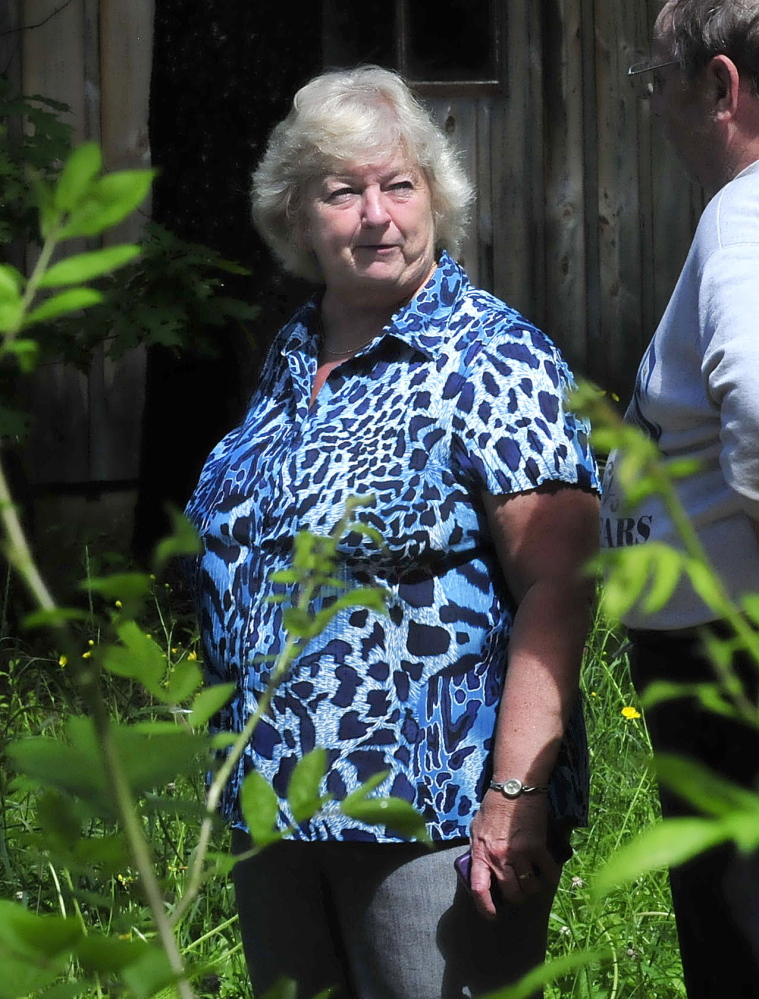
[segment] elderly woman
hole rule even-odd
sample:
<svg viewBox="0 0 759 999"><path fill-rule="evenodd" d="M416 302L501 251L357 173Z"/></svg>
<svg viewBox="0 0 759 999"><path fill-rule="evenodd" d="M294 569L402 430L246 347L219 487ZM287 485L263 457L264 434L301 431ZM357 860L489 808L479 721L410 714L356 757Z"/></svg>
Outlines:
<svg viewBox="0 0 759 999"><path fill-rule="evenodd" d="M552 342L513 309L472 285L454 259L473 194L446 139L395 73L367 67L319 76L297 93L290 113L275 129L253 181L253 214L259 230L288 270L321 286L276 337L245 420L210 455L188 510L206 544L198 579L207 670L211 681L234 679L239 690L222 723L239 731L267 683L267 659L283 642L270 573L288 564L293 536L301 528L326 534L340 518L348 495L374 494L374 504L360 515L383 536L383 546L355 534L340 545L342 579L353 585L381 584L390 594L387 616L364 609L345 609L305 649L280 688L228 788L223 808L242 851L246 837L236 797L244 774L255 767L281 798L280 820L288 838L235 866L235 886L245 948L257 997L282 975L298 979L304 998L333 985L337 996L421 999L481 994L514 980L543 959L548 915L573 826L583 822L586 809L584 739L576 692L591 593L580 569L593 552L597 530L596 474L583 429L563 407L570 374ZM338 801L377 772L390 771L379 792L406 798L423 814L437 850L404 841L387 828L364 825L329 807L308 823L295 824L285 799L289 776L299 758L317 745L326 748L330 764L323 791ZM471 849L466 888L456 877L454 858Z"/></svg>

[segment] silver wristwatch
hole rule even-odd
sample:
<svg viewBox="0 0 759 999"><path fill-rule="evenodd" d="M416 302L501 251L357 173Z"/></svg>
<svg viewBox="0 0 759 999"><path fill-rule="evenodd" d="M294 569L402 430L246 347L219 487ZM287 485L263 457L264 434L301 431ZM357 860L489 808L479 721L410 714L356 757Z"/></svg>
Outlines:
<svg viewBox="0 0 759 999"><path fill-rule="evenodd" d="M549 787L545 786L527 786L520 780L516 778L512 778L501 783L491 780L489 785L489 789L500 791L507 799L514 799L524 794L543 793L547 793Z"/></svg>

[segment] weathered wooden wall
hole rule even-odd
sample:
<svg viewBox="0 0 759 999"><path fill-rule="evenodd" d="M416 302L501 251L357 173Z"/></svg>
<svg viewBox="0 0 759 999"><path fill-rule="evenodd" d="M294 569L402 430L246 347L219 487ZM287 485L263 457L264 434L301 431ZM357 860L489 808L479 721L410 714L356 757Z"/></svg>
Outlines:
<svg viewBox="0 0 759 999"><path fill-rule="evenodd" d="M449 123L477 180L479 194L475 235L464 255L472 276L542 326L559 344L576 371L623 397L629 394L637 364L673 289L703 202L701 193L689 183L650 112L650 103L638 98L626 74L628 66L648 53L651 27L661 4L654 0L627 5L611 0L506 0L505 91L499 96L437 98L432 102L438 119Z"/></svg>
<svg viewBox="0 0 759 999"><path fill-rule="evenodd" d="M433 97L429 103L462 147L479 189L474 231L463 256L473 278L525 312L555 338L577 372L626 397L639 359L672 290L702 204L701 193L690 185L652 118L648 103L638 100L625 74L628 64L646 53L659 0L627 4L614 0L503 0L505 87L500 95ZM151 52L152 0L7 0L0 17L0 58L26 94L39 92L68 103L78 139L100 139L110 169L148 163L147 116ZM144 360L137 354L115 369L100 357L88 379L54 367L40 374L37 403L40 428L32 450L33 476L38 483L127 483L136 479ZM134 236L134 226L117 237Z"/></svg>
<svg viewBox="0 0 759 999"><path fill-rule="evenodd" d="M149 166L147 119L151 58L152 0L18 0L6 1L0 19L2 67L25 95L41 94L67 104L76 142L95 140L102 145L106 170ZM28 473L34 485L55 487L91 484L131 487L137 479L140 435L140 403L144 374L144 356L139 350L115 366L99 352L87 377L58 364L42 366L33 384L35 425L27 456ZM108 243L134 240L138 236L142 220L137 216L105 236Z"/></svg>

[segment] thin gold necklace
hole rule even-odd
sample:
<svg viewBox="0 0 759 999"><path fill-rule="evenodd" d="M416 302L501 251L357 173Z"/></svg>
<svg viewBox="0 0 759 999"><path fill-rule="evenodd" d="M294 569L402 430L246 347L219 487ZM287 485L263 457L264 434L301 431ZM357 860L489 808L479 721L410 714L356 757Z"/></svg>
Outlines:
<svg viewBox="0 0 759 999"><path fill-rule="evenodd" d="M375 334L367 340L363 342L355 347L346 350L336 351L329 348L323 342L322 347L326 354L334 356L343 356L348 354L352 354L362 349L373 341L380 334Z"/></svg>

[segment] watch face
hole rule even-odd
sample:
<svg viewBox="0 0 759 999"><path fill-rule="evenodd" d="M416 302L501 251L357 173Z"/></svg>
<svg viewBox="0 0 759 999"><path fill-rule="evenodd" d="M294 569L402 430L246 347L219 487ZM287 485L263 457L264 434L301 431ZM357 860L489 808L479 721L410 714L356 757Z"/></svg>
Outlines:
<svg viewBox="0 0 759 999"><path fill-rule="evenodd" d="M503 786L503 793L508 796L518 796L522 789L522 784L520 780L514 778L506 781Z"/></svg>

